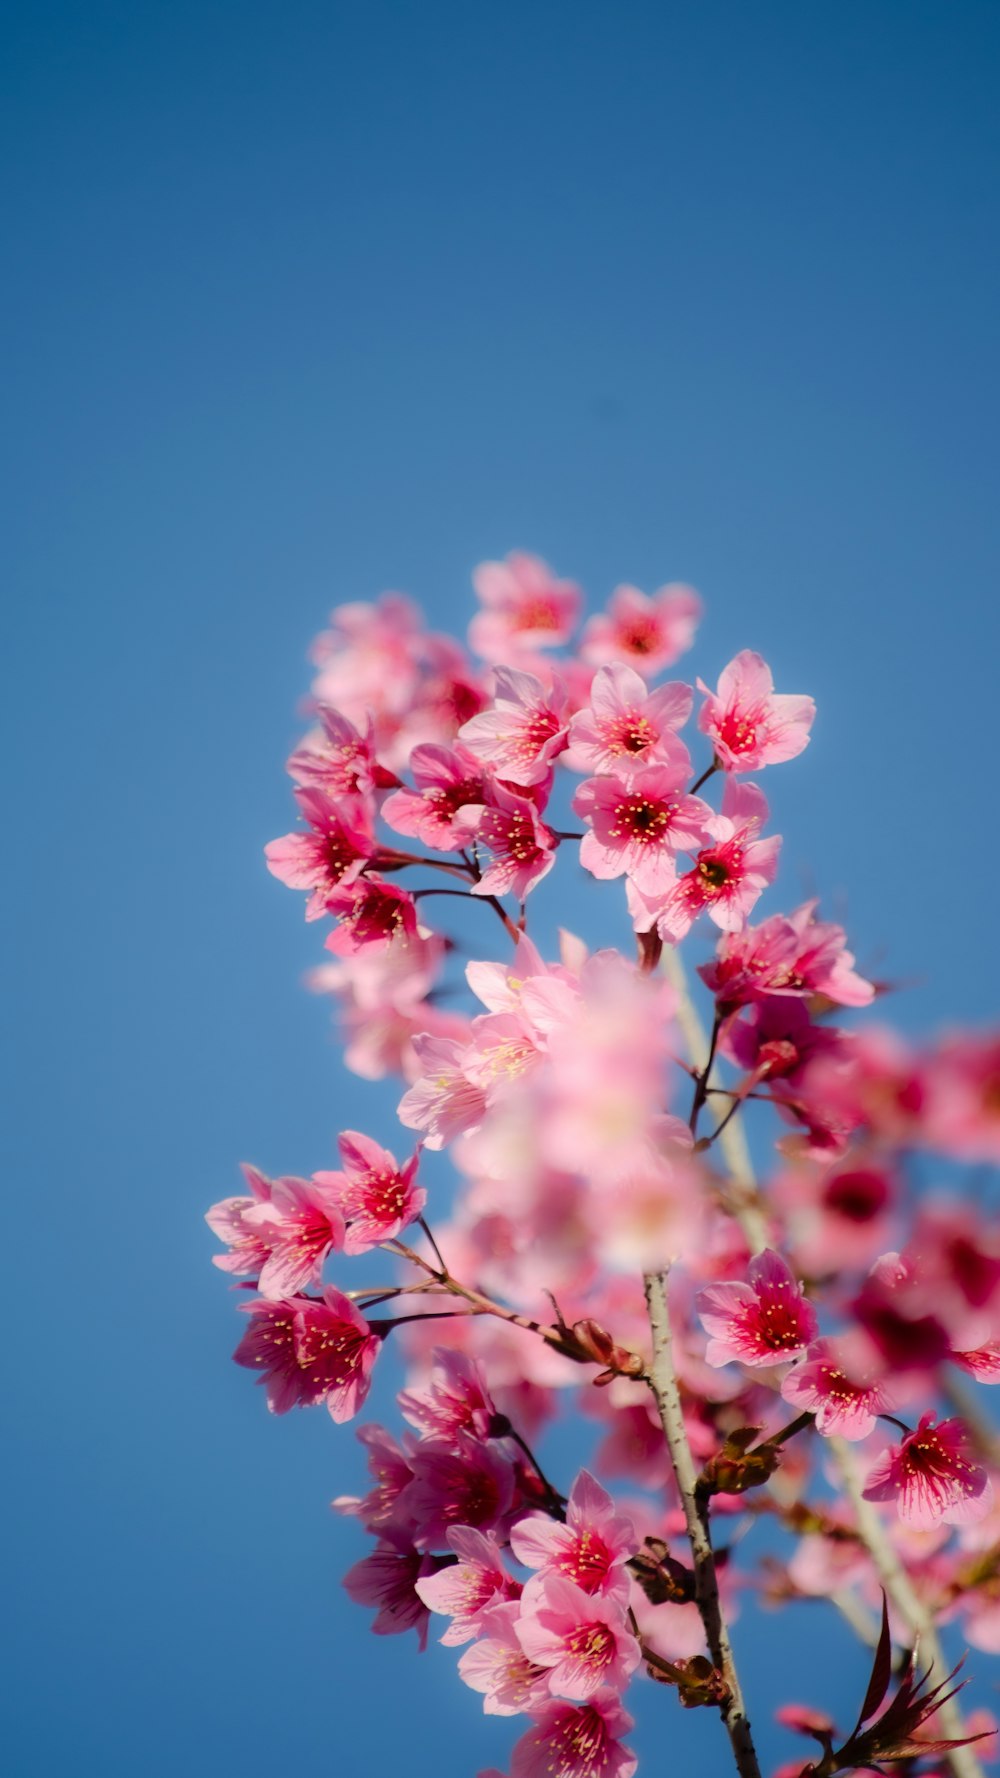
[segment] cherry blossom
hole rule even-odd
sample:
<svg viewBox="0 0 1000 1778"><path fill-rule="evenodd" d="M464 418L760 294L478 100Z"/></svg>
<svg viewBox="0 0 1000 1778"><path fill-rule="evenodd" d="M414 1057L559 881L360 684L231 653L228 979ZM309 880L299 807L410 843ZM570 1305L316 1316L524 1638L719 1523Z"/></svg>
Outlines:
<svg viewBox="0 0 1000 1778"><path fill-rule="evenodd" d="M369 872L349 886L338 886L326 897L326 911L339 919L339 925L326 939L326 948L338 955L350 955L367 948L384 948L416 936L417 926L416 906L411 895L404 889Z"/></svg>
<svg viewBox="0 0 1000 1778"><path fill-rule="evenodd" d="M374 848L366 827L366 814L360 801L346 804L332 802L322 790L301 787L295 794L301 811L312 831L292 833L270 842L265 848L268 867L274 876L291 888L312 890L306 910L306 918L312 920L322 917L326 911L327 899L332 891L353 882L371 856Z"/></svg>
<svg viewBox="0 0 1000 1778"><path fill-rule="evenodd" d="M639 1762L619 1738L633 1728L633 1722L613 1693L596 1695L580 1706L551 1701L534 1712L536 1722L514 1746L511 1761L511 1778L632 1778Z"/></svg>
<svg viewBox="0 0 1000 1778"><path fill-rule="evenodd" d="M532 674L512 668L494 668L495 693L492 706L471 719L459 732L460 742L485 768L509 783L527 786L545 782L551 776L552 762L567 745L566 690L556 679L548 689Z"/></svg>
<svg viewBox="0 0 1000 1778"><path fill-rule="evenodd" d="M714 695L700 678L697 685L706 696L698 717L698 727L713 740L716 758L728 772L747 772L795 758L806 747L815 713L815 702L808 696L774 694L771 671L758 653L744 649L724 668Z"/></svg>
<svg viewBox="0 0 1000 1778"><path fill-rule="evenodd" d="M781 1386L782 1397L798 1410L814 1413L819 1432L829 1436L837 1435L850 1440L864 1439L874 1430L878 1415L892 1405L892 1396L883 1378L865 1374L863 1365L847 1343L824 1340L812 1342L802 1361L785 1374Z"/></svg>
<svg viewBox="0 0 1000 1778"><path fill-rule="evenodd" d="M521 1586L505 1570L499 1545L495 1539L471 1527L459 1526L447 1532L449 1548L460 1558L457 1562L416 1583L417 1594L432 1612L450 1617L452 1621L440 1639L444 1645L455 1646L470 1640L483 1632L485 1617L492 1607L517 1598ZM520 1653L520 1646L515 1637L510 1645Z"/></svg>
<svg viewBox="0 0 1000 1778"><path fill-rule="evenodd" d="M535 1662L524 1652L518 1633L520 1607L516 1604L501 1604L482 1614L480 1639L460 1657L457 1668L459 1675L468 1686L484 1695L484 1713L501 1716L521 1714L543 1705L550 1695L548 1669L543 1665Z"/></svg>
<svg viewBox="0 0 1000 1778"><path fill-rule="evenodd" d="M632 906L638 931L653 925L666 942L677 944L703 910L724 931L740 931L764 889L774 879L781 843L780 836L757 837L769 811L766 801L757 787L728 781L723 798L722 813L714 822L714 842L698 850L693 869L679 877L662 902L647 902L644 925L642 903Z"/></svg>
<svg viewBox="0 0 1000 1778"><path fill-rule="evenodd" d="M688 721L694 697L691 686L675 681L650 692L641 676L625 663L616 663L600 668L593 677L588 705L571 717L565 762L576 770L597 776L657 763L689 770L689 754L676 733Z"/></svg>
<svg viewBox="0 0 1000 1778"><path fill-rule="evenodd" d="M522 902L555 864L557 842L553 834L541 821L532 801L496 784L475 830L475 839L491 852L492 859L479 881L473 884L472 893L478 895L514 895Z"/></svg>
<svg viewBox="0 0 1000 1778"><path fill-rule="evenodd" d="M318 1178L307 1181L286 1177L272 1182L268 1198L244 1212L243 1223L257 1230L269 1249L259 1273L258 1287L262 1296L274 1300L290 1297L319 1279L323 1263L329 1254L345 1247L345 1223L337 1200Z"/></svg>
<svg viewBox="0 0 1000 1778"><path fill-rule="evenodd" d="M736 1711L743 1649L727 1628L752 1594L767 1605L768 1666L782 1673L781 1614L791 1604L802 1637L830 1606L877 1648L856 1731L843 1735L824 1712L784 1702L779 1721L814 1733L826 1766L878 1757L933 1761L935 1778L980 1778L973 1711L964 1722L936 1633L949 1620L979 1650L1000 1648L996 1439L983 1389L1000 1382L1000 1240L987 1168L1000 1157L1000 1048L995 1030L905 1038L867 1011L891 986L858 969L843 926L820 916L817 898L749 923L779 864L766 798L746 775L804 752L815 712L811 698L777 692L762 656L743 649L704 695L690 752L680 734L692 712L692 686L654 681L693 641L701 604L689 587L619 588L574 643L582 594L535 556L515 554L477 569L471 655L400 592L338 606L315 645L306 734L287 762L301 825L265 848L271 874L307 894L307 919L328 921L308 985L328 997L345 1066L366 1081L398 1081L372 1096L420 1141L343 1130L336 1169L273 1179L247 1166L245 1189L207 1212L244 1318L235 1362L257 1375L273 1414L313 1406L344 1422L362 1410L382 1348L401 1371L393 1424L359 1425L368 1479L331 1503L367 1547L343 1581L380 1636L413 1630L423 1648L432 1612L485 1717L522 1716L509 1778L633 1778L624 1691L657 1680L648 1704L669 1744L672 1711L691 1705L707 1739L700 1765L755 1778L781 1758L762 1745L758 1704ZM942 1689L926 1688L898 1658L918 1642ZM585 1434L589 1468L566 1472L574 1413ZM583 938L556 925L574 884ZM767 1514L769 1555L743 1531Z"/></svg>
<svg viewBox="0 0 1000 1778"><path fill-rule="evenodd" d="M724 1282L702 1291L697 1300L698 1313L710 1337L705 1355L709 1365L720 1366L735 1361L751 1367L770 1365L799 1355L817 1332L816 1315L785 1261L774 1251L765 1251L749 1261L748 1282Z"/></svg>
<svg viewBox="0 0 1000 1778"><path fill-rule="evenodd" d="M482 768L473 754L465 748L427 744L413 749L409 764L417 789L400 788L387 798L382 807L383 820L397 832L421 840L426 846L439 851L460 851L473 831L486 800L486 790Z"/></svg>
<svg viewBox="0 0 1000 1778"><path fill-rule="evenodd" d="M469 642L475 652L490 661L503 660L509 650L516 655L566 642L576 623L582 602L579 588L569 581L560 581L540 558L515 551L502 562L483 562L473 574L474 588L483 608L469 625Z"/></svg>
<svg viewBox="0 0 1000 1778"><path fill-rule="evenodd" d="M878 1459L870 1471L864 1493L866 1500L894 1502L900 1519L917 1530L931 1529L942 1521L951 1524L972 1524L990 1511L993 1501L993 1485L985 1468L972 1456L968 1431L960 1420L952 1419L936 1422L933 1412L923 1414L916 1429Z"/></svg>
<svg viewBox="0 0 1000 1778"><path fill-rule="evenodd" d="M631 585L623 584L616 588L609 601L607 613L593 616L584 627L581 653L584 660L600 665L610 662L625 662L651 676L670 665L691 646L702 608L698 595L689 587L679 584L666 585L650 596Z"/></svg>
<svg viewBox="0 0 1000 1778"><path fill-rule="evenodd" d="M653 765L641 767L625 777L609 776L589 779L579 786L573 798L573 809L583 817L590 827L580 847L580 862L598 878L609 879L625 873L646 896L664 895L676 883L676 854L711 843L713 816L710 806L700 798L684 794L681 787L689 772L686 760L681 766Z"/></svg>
<svg viewBox="0 0 1000 1778"><path fill-rule="evenodd" d="M536 1664L549 1669L549 1685L554 1695L581 1701L603 1688L621 1693L640 1661L639 1643L627 1624L623 1599L619 1591L598 1595L589 1593L563 1574L542 1572L527 1583L521 1602L516 1634L526 1655Z"/></svg>
<svg viewBox="0 0 1000 1778"><path fill-rule="evenodd" d="M587 1470L582 1470L575 1481L569 1497L565 1523L554 1521L547 1515L535 1514L520 1519L511 1530L511 1547L518 1560L526 1567L569 1577L587 1594L603 1593L622 1581L625 1561L634 1554L638 1541L631 1519L615 1511L611 1497Z"/></svg>
<svg viewBox="0 0 1000 1778"><path fill-rule="evenodd" d="M356 1255L393 1238L418 1217L426 1202L426 1192L414 1184L419 1157L414 1156L401 1169L390 1152L359 1132L345 1131L337 1140L344 1166L343 1172L318 1172L313 1179L334 1198L347 1225L343 1238L345 1254Z"/></svg>

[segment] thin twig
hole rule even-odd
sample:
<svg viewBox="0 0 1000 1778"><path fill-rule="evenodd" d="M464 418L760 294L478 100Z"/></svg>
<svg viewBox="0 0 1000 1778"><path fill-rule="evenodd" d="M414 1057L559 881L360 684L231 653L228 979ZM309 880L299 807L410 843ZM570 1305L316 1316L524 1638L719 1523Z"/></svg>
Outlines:
<svg viewBox="0 0 1000 1778"><path fill-rule="evenodd" d="M695 1577L695 1599L703 1624L711 1658L725 1680L727 1695L720 1708L740 1778L761 1778L727 1625L722 1610L707 1510L701 1508L697 1494L697 1474L687 1436L673 1359L668 1300L668 1270L647 1275L644 1281L652 1340L652 1357L649 1378L681 1498Z"/></svg>

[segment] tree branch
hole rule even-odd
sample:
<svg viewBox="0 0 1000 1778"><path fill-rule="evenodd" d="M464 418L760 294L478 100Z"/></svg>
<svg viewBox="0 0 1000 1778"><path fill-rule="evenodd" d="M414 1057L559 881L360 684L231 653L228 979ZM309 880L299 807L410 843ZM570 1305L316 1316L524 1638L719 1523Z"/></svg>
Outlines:
<svg viewBox="0 0 1000 1778"><path fill-rule="evenodd" d="M760 1778L760 1771L720 1597L715 1559L710 1536L707 1502L702 1509L697 1496L697 1474L687 1436L673 1359L668 1300L668 1270L647 1275L644 1282L652 1340L652 1357L649 1378L683 1505L695 1579L695 1600L703 1623L711 1659L725 1680L727 1695L720 1708L740 1778Z"/></svg>

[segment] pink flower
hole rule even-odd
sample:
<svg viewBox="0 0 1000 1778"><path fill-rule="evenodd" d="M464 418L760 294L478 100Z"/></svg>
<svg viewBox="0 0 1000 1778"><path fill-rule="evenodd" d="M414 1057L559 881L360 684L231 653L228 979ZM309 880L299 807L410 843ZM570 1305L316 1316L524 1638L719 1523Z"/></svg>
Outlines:
<svg viewBox="0 0 1000 1778"><path fill-rule="evenodd" d="M463 1065L469 1046L457 1040L422 1034L413 1037L413 1047L423 1072L401 1099L396 1115L404 1126L425 1131L425 1147L434 1150L440 1149L460 1135L479 1128L486 1109L486 1096L481 1087L468 1080Z"/></svg>
<svg viewBox="0 0 1000 1778"><path fill-rule="evenodd" d="M975 1349L966 1351L952 1351L949 1355L952 1361L970 1374L980 1383L991 1384L1000 1382L1000 1340L992 1340Z"/></svg>
<svg viewBox="0 0 1000 1778"><path fill-rule="evenodd" d="M719 940L715 961L699 967L698 972L723 1009L734 1008L767 995L812 997L817 995L840 1005L859 1006L872 1002L875 987L853 971L854 956L845 948L845 934L840 926L814 920L815 900L806 902L790 916L777 915L737 932L725 932Z"/></svg>
<svg viewBox="0 0 1000 1778"><path fill-rule="evenodd" d="M587 1470L581 1470L570 1492L565 1524L538 1513L520 1519L511 1529L510 1540L514 1556L525 1566L545 1573L566 1575L588 1594L602 1593L619 1584L626 1571L624 1565L636 1551L639 1540L631 1519L615 1512L613 1500Z"/></svg>
<svg viewBox="0 0 1000 1778"><path fill-rule="evenodd" d="M676 583L662 587L650 597L631 585L621 585L612 593L607 613L594 615L584 628L581 652L584 660L600 665L608 662L625 661L652 676L673 662L690 647L702 608L698 595L689 587Z"/></svg>
<svg viewBox="0 0 1000 1778"><path fill-rule="evenodd" d="M693 698L692 687L676 681L649 692L640 674L621 662L600 668L592 681L589 707L577 712L571 720L565 763L577 770L599 775L659 763L690 770L689 754L674 732L682 727L690 714Z"/></svg>
<svg viewBox="0 0 1000 1778"><path fill-rule="evenodd" d="M386 948L391 944L415 937L417 928L416 906L412 896L405 890L374 875L366 875L348 886L338 886L327 897L326 910L337 917L341 924L326 938L326 948L337 955L352 955L365 948Z"/></svg>
<svg viewBox="0 0 1000 1778"><path fill-rule="evenodd" d="M633 1727L633 1721L613 1694L599 1694L581 1706L552 1701L534 1712L536 1722L514 1746L511 1762L511 1778L633 1778L639 1761L619 1738Z"/></svg>
<svg viewBox="0 0 1000 1778"><path fill-rule="evenodd" d="M467 1432L482 1439L490 1437L497 1412L487 1387L481 1366L465 1353L446 1347L434 1350L429 1383L426 1387L404 1390L397 1397L403 1416L426 1437L453 1438L460 1432Z"/></svg>
<svg viewBox="0 0 1000 1778"><path fill-rule="evenodd" d="M402 1500L413 1474L409 1459L414 1441L411 1435L406 1435L407 1447L401 1447L388 1431L376 1422L357 1428L356 1436L366 1449L368 1466L374 1485L364 1497L339 1496L330 1503L337 1512L359 1519L367 1530L387 1536L403 1536L408 1539L413 1524Z"/></svg>
<svg viewBox="0 0 1000 1778"><path fill-rule="evenodd" d="M415 1475L405 1502L418 1528L416 1542L431 1549L443 1543L449 1530L460 1525L487 1530L500 1522L511 1507L514 1495L514 1472L509 1460L502 1455L495 1444L462 1432L449 1439L440 1438L424 1439L415 1446L411 1461Z"/></svg>
<svg viewBox="0 0 1000 1778"><path fill-rule="evenodd" d="M555 679L548 691L533 674L499 665L494 669L495 689L493 706L470 719L459 732L459 739L478 760L504 781L525 786L544 783L550 777L553 759L565 748L567 735L565 688Z"/></svg>
<svg viewBox="0 0 1000 1778"><path fill-rule="evenodd" d="M458 1645L482 1634L484 1616L493 1606L517 1597L521 1587L506 1573L496 1539L470 1527L457 1527L448 1532L448 1544L459 1558L457 1562L418 1582L416 1591L432 1612L450 1617L452 1621L440 1639L447 1646ZM515 1637L513 1645L521 1652Z"/></svg>
<svg viewBox="0 0 1000 1778"><path fill-rule="evenodd" d="M923 1414L915 1431L906 1435L899 1445L885 1452L874 1464L863 1492L866 1499L881 1502L894 1500L899 1518L917 1530L928 1530L940 1523L969 1525L984 1517L993 1505L993 1488L989 1476L972 1454L967 1428L960 1419L948 1419L935 1426L933 1413Z"/></svg>
<svg viewBox="0 0 1000 1778"><path fill-rule="evenodd" d="M440 851L459 851L466 845L486 799L483 772L476 757L462 746L449 747L430 744L414 748L409 764L418 789L401 788L386 799L382 809L383 818L396 832L419 839L428 847Z"/></svg>
<svg viewBox="0 0 1000 1778"><path fill-rule="evenodd" d="M816 1315L782 1256L771 1250L766 1250L751 1259L748 1272L749 1282L724 1282L702 1291L695 1300L698 1313L710 1337L706 1350L706 1361L715 1368L733 1361L752 1367L771 1365L797 1356L817 1334Z"/></svg>
<svg viewBox="0 0 1000 1778"><path fill-rule="evenodd" d="M715 818L715 843L698 852L693 870L680 877L661 907L653 905L646 911L664 941L679 943L702 910L724 931L739 931L777 869L781 837L757 838L769 809L761 792L754 785L738 785L729 779L723 797L722 816ZM636 904L632 910L643 918L642 908Z"/></svg>
<svg viewBox="0 0 1000 1778"><path fill-rule="evenodd" d="M711 842L713 811L702 799L684 794L681 788L689 772L686 764L680 769L665 765L642 767L625 778L615 776L591 778L579 786L573 798L573 809L590 824L580 848L580 862L598 878L606 879L625 874L648 896L664 895L676 882L675 855L680 850L692 850Z"/></svg>
<svg viewBox="0 0 1000 1778"><path fill-rule="evenodd" d="M809 740L809 732L815 713L815 702L808 696L774 694L772 674L760 655L745 649L729 663L720 676L716 695L699 678L698 687L707 695L698 716L698 727L712 738L716 757L726 771L742 773L792 759L803 751Z"/></svg>
<svg viewBox="0 0 1000 1778"><path fill-rule="evenodd" d="M269 1257L271 1246L267 1231L247 1221L247 1213L257 1205L269 1203L274 1182L247 1163L242 1163L242 1170L250 1188L251 1196L234 1196L221 1201L211 1207L204 1218L211 1229L230 1249L229 1253L213 1255L213 1264L223 1271L237 1275L257 1276Z"/></svg>
<svg viewBox="0 0 1000 1778"><path fill-rule="evenodd" d="M411 1628L417 1629L420 1649L426 1648L430 1613L416 1590L420 1578L434 1573L439 1559L419 1552L401 1538L380 1540L371 1554L354 1565L343 1578L343 1586L354 1603L377 1607L377 1614L371 1627L374 1634L383 1635L402 1633Z"/></svg>
<svg viewBox="0 0 1000 1778"><path fill-rule="evenodd" d="M485 1696L484 1712L488 1714L511 1715L523 1713L543 1705L549 1697L547 1668L533 1662L525 1655L517 1636L518 1604L502 1604L483 1614L481 1627L484 1635L458 1661L458 1673L465 1683Z"/></svg>
<svg viewBox="0 0 1000 1778"><path fill-rule="evenodd" d="M344 1222L335 1197L321 1182L282 1177L271 1183L269 1198L245 1212L244 1223L257 1230L270 1251L259 1273L258 1286L262 1297L275 1301L291 1297L318 1278L327 1255L344 1247Z"/></svg>
<svg viewBox="0 0 1000 1778"><path fill-rule="evenodd" d="M313 1176L337 1202L348 1225L343 1242L345 1254L357 1255L394 1238L420 1215L426 1201L426 1192L414 1185L418 1162L416 1155L401 1169L392 1154L361 1133L347 1130L337 1139L344 1166L344 1172L320 1172Z"/></svg>
<svg viewBox="0 0 1000 1778"><path fill-rule="evenodd" d="M795 1409L815 1413L817 1429L824 1435L856 1440L866 1438L874 1429L878 1414L892 1405L882 1379L865 1374L848 1342L819 1339L808 1347L803 1362L794 1366L782 1380L781 1395Z"/></svg>
<svg viewBox="0 0 1000 1778"><path fill-rule="evenodd" d="M492 787L490 802L483 813L476 831L476 839L493 853L492 861L480 880L472 888L472 894L501 896L512 892L522 903L552 867L556 859L557 841L551 831L542 823L530 798L519 796L498 784Z"/></svg>
<svg viewBox="0 0 1000 1778"><path fill-rule="evenodd" d="M297 784L318 789L333 801L369 797L374 790L398 784L394 774L381 767L375 757L371 716L368 717L364 735L343 713L323 706L318 712L322 730L320 735L313 734L292 754L287 763L289 773Z"/></svg>
<svg viewBox="0 0 1000 1778"><path fill-rule="evenodd" d="M312 831L291 833L269 843L265 848L268 869L289 887L312 890L305 917L312 920L322 917L326 911L327 897L338 885L352 883L376 849L367 828L367 818L362 804L358 801L336 804L322 790L301 788L295 791L296 800Z"/></svg>
<svg viewBox="0 0 1000 1778"><path fill-rule="evenodd" d="M580 589L572 582L558 580L544 561L527 553L511 552L504 562L484 562L473 572L473 585L483 608L469 625L469 644L475 652L487 660L495 661L540 648L557 646L567 641L578 619L581 603Z"/></svg>
<svg viewBox="0 0 1000 1778"><path fill-rule="evenodd" d="M522 1597L517 1632L523 1651L534 1663L550 1669L550 1689L555 1695L583 1701L604 1687L621 1694L641 1660L639 1642L628 1626L622 1593L615 1592L604 1596L593 1596L562 1574L541 1573L528 1582Z"/></svg>

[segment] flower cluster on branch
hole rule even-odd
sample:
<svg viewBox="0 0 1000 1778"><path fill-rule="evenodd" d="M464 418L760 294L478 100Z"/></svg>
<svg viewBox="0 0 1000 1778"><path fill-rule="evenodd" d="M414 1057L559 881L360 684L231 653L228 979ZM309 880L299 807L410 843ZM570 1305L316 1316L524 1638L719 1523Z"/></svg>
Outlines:
<svg viewBox="0 0 1000 1778"><path fill-rule="evenodd" d="M956 1622L965 1641L989 1655L1000 1651L1000 1513L992 1486L1000 1445L977 1391L1000 1380L1000 1233L981 1182L1000 1157L1000 1037L958 1032L921 1046L905 1042L870 1010L879 993L815 900L753 922L758 900L776 878L781 845L756 776L803 753L815 715L810 697L776 690L766 661L745 648L708 684L657 680L693 644L701 605L690 587L622 588L580 628L582 594L535 557L517 554L477 569L468 644L432 632L403 596L340 606L315 644L310 729L288 762L300 824L265 848L272 875L306 896L306 919L330 923L312 985L334 997L349 1070L402 1082L395 1139L344 1130L336 1168L277 1180L245 1167L246 1191L212 1206L207 1221L224 1246L215 1263L250 1290L236 1362L257 1373L273 1412L323 1404L338 1423L360 1413L389 1337L406 1365L398 1435L374 1423L359 1428L372 1478L368 1494L336 1501L372 1541L344 1582L380 1635L414 1630L423 1647L433 1617L487 1714L524 1717L510 1778L632 1778L625 1693L646 1678L720 1717L741 1778L761 1773L729 1625L748 1586L774 1605L825 1599L876 1649L876 1670L853 1732L841 1744L820 1712L791 1705L781 1719L820 1741L822 1757L784 1772L896 1769L977 1778L990 1720L970 1730L945 1679L937 1626ZM632 927L632 944L590 950L567 930L548 957L528 930L533 895L556 871L605 887L612 929ZM575 1405L597 1436L589 1468L551 1480L534 1453L549 1421ZM457 992L448 912L459 898L480 911L482 946ZM780 1568L745 1536L717 1550L718 1528L747 1530L766 1516L782 1525L791 1553ZM446 1149L455 1167L454 1201L436 1201L432 1155ZM915 1189L913 1157L937 1166L940 1185ZM929 1688L916 1678L915 1646L937 1671ZM755 1179L744 1124L768 1160ZM686 976L678 949L703 946Z"/></svg>

